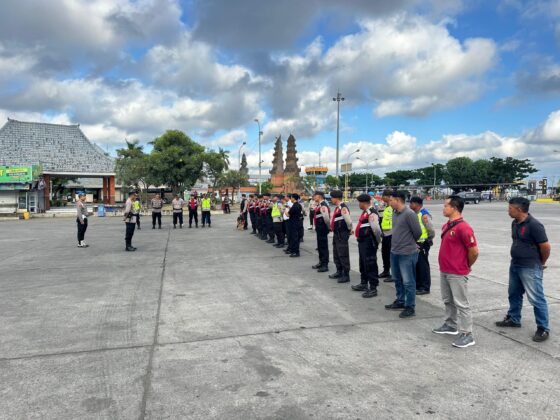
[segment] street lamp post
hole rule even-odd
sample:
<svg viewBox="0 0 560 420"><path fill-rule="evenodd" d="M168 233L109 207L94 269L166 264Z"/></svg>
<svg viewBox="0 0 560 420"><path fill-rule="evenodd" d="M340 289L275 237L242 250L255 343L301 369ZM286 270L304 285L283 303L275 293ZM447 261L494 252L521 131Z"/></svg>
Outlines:
<svg viewBox="0 0 560 420"><path fill-rule="evenodd" d="M373 159L368 161L359 157L358 157L355 159L362 160L365 164L366 162L366 173L365 192L368 193L368 187L369 189L368 180L368 174L370 163L378 161L378 158Z"/></svg>
<svg viewBox="0 0 560 420"><path fill-rule="evenodd" d="M435 197L436 179L437 170L437 166L432 162L425 162L431 165L434 169L434 178L433 182L432 197Z"/></svg>
<svg viewBox="0 0 560 420"><path fill-rule="evenodd" d="M259 194L261 194L261 175L262 161L263 163L261 156L261 137L263 133L261 130L260 123L259 119L254 119L254 120L258 125L258 136L259 156L259 179L258 183L259 187Z"/></svg>
<svg viewBox="0 0 560 420"><path fill-rule="evenodd" d="M238 162L239 170L241 170L241 152L242 148L246 145L246 142L244 140L243 142L239 148L238 153ZM238 195L237 193L238 202L242 201L241 200L240 184L239 183L238 190Z"/></svg>
<svg viewBox="0 0 560 420"><path fill-rule="evenodd" d="M345 181L345 200L343 201L347 202L348 200L348 173L350 157L355 154L361 151L359 150L361 149L356 149L356 150L348 155L346 161Z"/></svg>
<svg viewBox="0 0 560 420"><path fill-rule="evenodd" d="M345 100L345 99L338 90L337 92L337 96L332 100L337 102L337 125L336 146L336 176L338 179L339 173L339 128L340 106L340 102Z"/></svg>

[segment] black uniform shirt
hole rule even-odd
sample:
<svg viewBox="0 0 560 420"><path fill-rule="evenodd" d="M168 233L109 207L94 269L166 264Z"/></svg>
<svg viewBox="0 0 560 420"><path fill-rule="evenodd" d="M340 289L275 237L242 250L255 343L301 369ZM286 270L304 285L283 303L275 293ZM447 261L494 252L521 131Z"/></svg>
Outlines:
<svg viewBox="0 0 560 420"><path fill-rule="evenodd" d="M539 244L543 243L548 241L544 226L539 221L529 214L527 218L523 222L519 223L515 220L512 221L512 244L510 253L512 260L512 264L527 267L532 267L541 263Z"/></svg>

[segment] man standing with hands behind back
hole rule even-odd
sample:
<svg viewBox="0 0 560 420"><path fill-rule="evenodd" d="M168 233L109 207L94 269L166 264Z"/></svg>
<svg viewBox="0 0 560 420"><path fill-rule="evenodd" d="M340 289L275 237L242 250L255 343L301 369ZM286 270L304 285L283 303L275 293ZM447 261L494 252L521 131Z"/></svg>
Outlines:
<svg viewBox="0 0 560 420"><path fill-rule="evenodd" d="M126 246L125 251L136 251L136 248L132 246L131 242L133 237L136 225L136 217L134 211L134 203L137 197L137 193L135 191L131 191L125 205L124 216L124 220L126 228L125 239Z"/></svg>

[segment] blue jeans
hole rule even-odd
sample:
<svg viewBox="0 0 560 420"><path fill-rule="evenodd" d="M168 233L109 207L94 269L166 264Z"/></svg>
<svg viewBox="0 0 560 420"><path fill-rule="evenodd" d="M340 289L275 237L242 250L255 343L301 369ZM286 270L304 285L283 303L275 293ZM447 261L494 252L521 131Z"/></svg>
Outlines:
<svg viewBox="0 0 560 420"><path fill-rule="evenodd" d="M549 322L547 302L544 295L543 282L543 269L539 264L532 267L524 267L511 264L509 271L509 285L508 289L509 307L508 315L514 323L521 323L521 314L523 303L523 295L526 291L528 301L533 307L537 326L549 331Z"/></svg>
<svg viewBox="0 0 560 420"><path fill-rule="evenodd" d="M418 253L406 255L398 255L391 252L390 256L391 260L391 277L394 279L396 291L396 299L397 303L413 308L415 307L416 286L416 267L418 259Z"/></svg>

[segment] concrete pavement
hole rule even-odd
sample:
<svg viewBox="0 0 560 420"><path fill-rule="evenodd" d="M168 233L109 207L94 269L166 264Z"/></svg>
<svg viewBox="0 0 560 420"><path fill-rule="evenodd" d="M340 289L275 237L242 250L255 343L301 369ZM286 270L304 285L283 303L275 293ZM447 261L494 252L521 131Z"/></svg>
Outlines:
<svg viewBox="0 0 560 420"><path fill-rule="evenodd" d="M538 345L530 340L535 329L532 308L524 308L524 328L504 331L493 325L507 309L507 275L510 221L503 203L466 206L465 217L473 225L480 244L481 255L470 281L477 345L468 349L452 349L450 338L433 335L431 328L440 324L442 312L437 275L438 236L431 257L434 280L432 294L418 298L417 315L413 320L399 320L398 313L385 311L383 305L395 299L392 285L382 284L378 298L366 299L309 268L316 262L314 234L306 230L301 259L288 259L282 252L244 232L235 231L235 215L214 215L212 229L169 229L170 218L164 219L165 229L152 231L147 225L135 235L136 253L124 253L124 230L119 218L92 218L86 238L91 248L75 249L75 223L67 218L9 222L0 224L0 382L0 419L106 419L218 418L222 419L379 418L559 418L560 330L560 265L555 255L560 246L560 225L557 221L558 205L533 203L532 213L545 224L554 250L545 278L545 289L550 305L552 334L549 341ZM439 205L429 206L437 227L443 223ZM357 268L357 246L351 241L352 268ZM359 282L359 274L352 272L353 283Z"/></svg>

